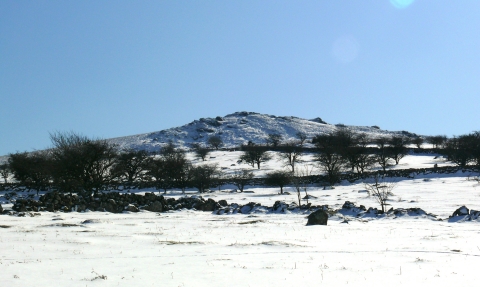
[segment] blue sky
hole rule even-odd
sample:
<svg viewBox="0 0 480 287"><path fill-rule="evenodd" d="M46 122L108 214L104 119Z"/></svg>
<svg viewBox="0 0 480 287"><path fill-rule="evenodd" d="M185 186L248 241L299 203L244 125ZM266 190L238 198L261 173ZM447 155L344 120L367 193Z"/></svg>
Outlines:
<svg viewBox="0 0 480 287"><path fill-rule="evenodd" d="M427 135L440 134L457 135L479 130L480 62L480 0L452 1L448 0L304 1L172 1L40 1L2 0L0 4L0 154L46 148L50 145L49 134L56 131L73 131L92 137L110 138L160 130L185 124L201 117L221 116L237 111L251 111L269 114L307 118L320 117L328 122L356 125L376 125L389 130L404 130Z"/></svg>

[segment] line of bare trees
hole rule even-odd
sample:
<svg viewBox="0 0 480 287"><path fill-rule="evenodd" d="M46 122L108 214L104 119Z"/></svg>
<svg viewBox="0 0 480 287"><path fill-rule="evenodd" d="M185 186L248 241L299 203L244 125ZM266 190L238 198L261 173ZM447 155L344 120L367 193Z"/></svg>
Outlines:
<svg viewBox="0 0 480 287"><path fill-rule="evenodd" d="M171 143L163 147L155 155L141 150L120 150L106 140L92 139L73 133L55 133L51 135L52 148L42 151L10 154L8 163L0 165L0 175L6 184L11 174L19 185L32 190L41 190L52 189L71 193L96 194L101 191L150 187L165 191L174 188L184 190L193 186L201 192L226 182L234 184L241 191L251 182L254 176L252 171L243 169L236 171L228 177L224 176L216 165L205 164L194 166L186 158L185 151L178 149ZM461 167L472 165L480 167L480 131L451 138L444 136L420 137L410 138L399 135L385 137L369 138L365 133L357 133L347 128L339 128L331 133L317 135L310 140L314 147L316 166L326 175L326 184L333 185L340 181L342 173L347 172L362 174L375 167L380 167L384 174L389 166L398 164L408 152L407 144L415 144L419 149L425 141L433 145L436 150L445 154L449 160ZM304 145L307 139L305 133L298 133L296 139L284 141L279 134L271 134L263 145L250 142L240 147L243 155L238 159L260 170L262 164L274 158L272 150L276 151L275 156L283 162L288 171L275 171L267 174L265 184L279 186L282 192L285 185L294 184L299 191L306 184L299 179L312 175L313 167L298 167L306 152ZM204 161L210 149L194 144L192 148L196 155ZM221 138L213 138L211 148L217 149L221 144Z"/></svg>
<svg viewBox="0 0 480 287"><path fill-rule="evenodd" d="M42 151L17 153L9 155L8 164L2 165L1 173L5 183L11 173L17 184L29 190L34 190L38 191L51 189L69 193L76 193L84 195L94 195L106 190L112 190L151 187L165 191L172 188L177 188L183 191L188 187L196 187L201 192L210 187L215 186L216 182L220 177L220 171L216 165L204 165L194 166L186 158L184 151L176 148L171 143L161 148L157 154L153 154L140 150L120 150L114 145L105 140L92 139L73 133L51 133L52 148Z"/></svg>

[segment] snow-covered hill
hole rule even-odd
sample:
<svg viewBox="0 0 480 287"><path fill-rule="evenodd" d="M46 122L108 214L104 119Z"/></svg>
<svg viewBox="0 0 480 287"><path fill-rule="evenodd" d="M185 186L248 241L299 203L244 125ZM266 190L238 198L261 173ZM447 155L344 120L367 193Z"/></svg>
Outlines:
<svg viewBox="0 0 480 287"><path fill-rule="evenodd" d="M309 120L291 116L278 116L249 112L237 112L223 117L207 118L201 118L183 126L150 133L136 135L116 138L108 140L124 148L142 149L150 151L158 150L159 147L171 141L179 147L183 147L188 148L191 143L201 143L205 144L210 136L220 136L226 148L232 148L251 141L255 143L264 143L269 134L275 133L281 135L284 140L295 139L297 132L304 132L310 140L315 135L333 131L343 125L334 125L326 123L319 118ZM399 132L393 132L379 129L378 127L356 126L346 126L351 129L360 132L365 132L373 137L377 137L382 135L401 134L411 134L405 131Z"/></svg>

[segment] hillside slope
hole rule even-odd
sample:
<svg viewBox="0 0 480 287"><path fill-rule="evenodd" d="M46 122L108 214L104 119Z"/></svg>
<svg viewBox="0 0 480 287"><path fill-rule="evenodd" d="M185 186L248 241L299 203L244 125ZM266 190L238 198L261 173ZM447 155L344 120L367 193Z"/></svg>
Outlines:
<svg viewBox="0 0 480 287"><path fill-rule="evenodd" d="M161 146L171 141L179 147L188 148L191 143L197 143L206 144L209 137L215 135L221 137L224 144L223 147L232 148L251 141L255 143L264 143L269 134L275 133L281 135L284 140L293 139L298 132L303 132L310 139L317 134L327 133L336 130L339 125L328 124L324 122L319 118L310 120L289 116L278 116L249 112L237 112L223 117L207 118L202 118L185 125L160 131L110 139L108 140L123 148L144 149L142 150L153 151L158 150ZM407 132L393 132L380 129L376 127L358 126L347 126L348 128L360 132L364 132L373 137L377 137L382 135L403 134L410 134Z"/></svg>

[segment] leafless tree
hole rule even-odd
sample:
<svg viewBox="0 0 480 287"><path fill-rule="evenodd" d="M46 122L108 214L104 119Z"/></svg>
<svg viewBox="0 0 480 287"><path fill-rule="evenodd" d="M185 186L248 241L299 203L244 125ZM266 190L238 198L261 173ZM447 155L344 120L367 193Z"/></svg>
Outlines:
<svg viewBox="0 0 480 287"><path fill-rule="evenodd" d="M254 176L253 172L249 170L243 169L239 169L241 170L235 170L233 174L230 178L230 179L233 183L240 191L241 192L243 192L246 185L250 183Z"/></svg>
<svg viewBox="0 0 480 287"><path fill-rule="evenodd" d="M223 143L222 139L218 136L212 136L208 138L208 144L210 145L217 150L218 150L221 145L223 145Z"/></svg>
<svg viewBox="0 0 480 287"><path fill-rule="evenodd" d="M356 148L355 146L356 152L355 166L357 173L362 174L368 169L372 167L375 163L375 156L369 153L367 147L371 140L365 133L360 133L355 136Z"/></svg>
<svg viewBox="0 0 480 287"><path fill-rule="evenodd" d="M4 179L4 183L6 184L8 183L8 179L11 173L11 171L10 167L8 163L5 163L0 165L0 176Z"/></svg>
<svg viewBox="0 0 480 287"><path fill-rule="evenodd" d="M390 140L386 137L381 137L374 140L374 141L378 148L377 152L375 155L376 162L382 167L384 173L386 172L386 168L390 165L391 154L388 148L388 140Z"/></svg>
<svg viewBox="0 0 480 287"><path fill-rule="evenodd" d="M240 160L244 161L249 164L251 164L253 168L254 167L256 163L258 169L260 169L260 164L267 161L271 159L271 157L268 153L268 149L264 146L258 145L251 143L247 145L243 145L241 148L243 152L243 153L240 158Z"/></svg>
<svg viewBox="0 0 480 287"><path fill-rule="evenodd" d="M179 187L184 191L185 187L185 182L190 176L189 162L186 158L183 150L175 148L171 143L161 149L158 157L153 158L150 162L147 174L152 178L157 189L163 189L165 194L168 188Z"/></svg>
<svg viewBox="0 0 480 287"><path fill-rule="evenodd" d="M411 141L418 149L421 149L423 144L424 144L425 141L424 138L423 138L419 136L412 138Z"/></svg>
<svg viewBox="0 0 480 287"><path fill-rule="evenodd" d="M468 134L461 135L447 140L445 147L446 152L449 160L461 167L464 167L472 163L476 166L480 168L480 132L479 131Z"/></svg>
<svg viewBox="0 0 480 287"><path fill-rule="evenodd" d="M382 208L382 212L386 212L387 201L389 197L393 195L392 190L396 187L397 183L394 181L388 181L384 176L380 176L379 173L376 173L373 178L373 182L369 183L365 182L365 188L371 196L375 196L375 198Z"/></svg>
<svg viewBox="0 0 480 287"><path fill-rule="evenodd" d="M50 184L53 168L51 155L49 151L45 150L46 151L37 151L29 153L25 152L12 154L9 155L8 163L14 178L19 184L30 190L36 190L38 195L39 190L45 190Z"/></svg>
<svg viewBox="0 0 480 287"><path fill-rule="evenodd" d="M273 147L277 147L280 143L281 142L283 137L280 134L276 133L271 133L273 134L268 134L267 137L266 141L268 145L271 145Z"/></svg>
<svg viewBox="0 0 480 287"><path fill-rule="evenodd" d="M119 154L115 163L113 167L113 172L118 176L121 181L124 181L125 188L133 188L138 181L142 180L145 173L147 159L149 155L147 151L141 150L137 150L129 149L124 151Z"/></svg>
<svg viewBox="0 0 480 287"><path fill-rule="evenodd" d="M389 145L388 149L390 153L390 157L395 161L396 165L398 165L399 161L405 156L408 154L407 143L408 145L408 140L406 137L400 136L393 136L387 140Z"/></svg>
<svg viewBox="0 0 480 287"><path fill-rule="evenodd" d="M307 134L303 132L297 132L296 134L297 140L298 138L299 144L302 148L307 138Z"/></svg>
<svg viewBox="0 0 480 287"><path fill-rule="evenodd" d="M340 178L341 172L347 164L349 162L343 157L339 148L343 145L339 137L336 136L334 132L329 134L323 134L315 136L312 141L316 146L318 151L317 156L316 154L315 159L318 163L321 170L326 173L328 182L331 186L339 182Z"/></svg>
<svg viewBox="0 0 480 287"><path fill-rule="evenodd" d="M435 149L443 148L445 143L447 142L447 136L443 135L438 135L434 136L431 136L427 137L427 142L431 144L432 144Z"/></svg>
<svg viewBox="0 0 480 287"><path fill-rule="evenodd" d="M303 191L305 194L305 198L308 205L308 201L309 197L307 191L309 183L309 178L312 174L314 169L312 165L307 165L296 169L292 177L291 183L292 183L297 193L298 203L300 207L301 205L301 192Z"/></svg>
<svg viewBox="0 0 480 287"><path fill-rule="evenodd" d="M195 143L191 145L194 152L197 157L202 159L202 161L205 161L207 156L210 151L208 148L204 147L200 144L199 143Z"/></svg>
<svg viewBox="0 0 480 287"><path fill-rule="evenodd" d="M274 172L267 173L265 180L265 184L272 186L276 186L280 187L280 194L283 194L283 187L291 182L292 174L291 172L287 171L272 171Z"/></svg>
<svg viewBox="0 0 480 287"><path fill-rule="evenodd" d="M193 167L191 171L192 173L191 184L198 189L199 192L205 192L206 189L215 185L219 172L217 165L202 165Z"/></svg>
<svg viewBox="0 0 480 287"><path fill-rule="evenodd" d="M75 191L89 194L93 193L96 194L101 190L109 187L114 181L116 176L113 172L113 167L117 159L117 147L105 140L97 139L93 139L71 132L69 133L55 133L50 135L53 146L51 151L54 166L53 170L54 180L57 186L64 192L71 192Z"/></svg>
<svg viewBox="0 0 480 287"><path fill-rule="evenodd" d="M285 166L289 166L294 174L295 170L295 164L301 161L302 156L303 154L303 150L301 146L299 141L287 141L287 142L281 145L281 149L278 154L281 159L281 160L285 161Z"/></svg>

